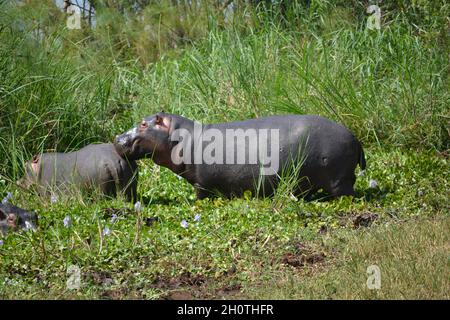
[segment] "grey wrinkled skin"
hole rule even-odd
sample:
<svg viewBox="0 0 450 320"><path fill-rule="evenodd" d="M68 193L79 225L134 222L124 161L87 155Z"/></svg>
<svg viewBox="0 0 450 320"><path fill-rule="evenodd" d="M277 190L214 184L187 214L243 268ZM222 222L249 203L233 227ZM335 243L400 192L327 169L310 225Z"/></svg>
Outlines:
<svg viewBox="0 0 450 320"><path fill-rule="evenodd" d="M225 129L279 129L279 168L276 174L263 176L262 182L260 178L260 164L190 164L186 163L176 164L171 158L172 149L177 145L178 141L171 141L170 136L176 129L183 128L192 133L195 122L179 116L162 112L145 118L138 126L121 135L116 137L115 144L119 153L132 159L138 159L149 156L154 162L170 169L190 182L195 188L199 199L218 193L226 197L241 196L247 189L260 196L272 196L286 167L302 164L298 174L299 182L295 194L301 196L310 195L321 189L336 197L355 194L353 186L356 179L354 171L358 163L363 170L365 166L364 153L360 143L347 128L320 116L310 115L296 115L274 116L235 122L203 125L204 130L214 128L225 134ZM249 150L242 144L237 146L236 152L245 152L248 157ZM224 142L224 154L230 152Z"/></svg>
<svg viewBox="0 0 450 320"><path fill-rule="evenodd" d="M23 229L27 228L27 222L30 227L36 228L38 221L37 213L28 211L13 205L7 203L2 205L0 202L0 234L6 234L11 231L15 231L19 229Z"/></svg>
<svg viewBox="0 0 450 320"><path fill-rule="evenodd" d="M44 153L36 156L26 164L26 175L16 183L24 188L37 187L39 194L47 194L55 191L64 192L73 188L92 190L97 188L104 194L113 197L117 196L117 192L123 192L128 201L134 201L136 197L138 173L138 168L136 162L121 156L117 153L113 144L110 143L106 144L95 144L89 145L75 152L63 153Z"/></svg>

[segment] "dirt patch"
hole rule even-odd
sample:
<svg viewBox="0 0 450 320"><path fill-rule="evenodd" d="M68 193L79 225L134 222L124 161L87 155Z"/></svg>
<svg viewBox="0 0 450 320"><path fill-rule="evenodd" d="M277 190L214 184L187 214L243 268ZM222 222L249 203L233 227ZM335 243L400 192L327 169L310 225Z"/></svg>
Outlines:
<svg viewBox="0 0 450 320"><path fill-rule="evenodd" d="M144 222L147 227L151 227L152 226L157 222L159 221L159 218L157 217L146 217L148 218L144 218Z"/></svg>
<svg viewBox="0 0 450 320"><path fill-rule="evenodd" d="M353 224L354 228L368 227L379 217L378 214L374 213L362 213L364 214L357 215L353 220Z"/></svg>
<svg viewBox="0 0 450 320"><path fill-rule="evenodd" d="M174 278L158 277L155 282L155 287L158 288L177 288L184 285L187 286L200 286L206 282L206 277L202 275L193 275L190 273L186 272L177 277Z"/></svg>
<svg viewBox="0 0 450 320"><path fill-rule="evenodd" d="M282 257L281 262L283 264L298 268L304 267L309 265L311 266L317 264L324 263L326 256L324 252L317 251L307 245L300 242L294 245L294 252L287 253Z"/></svg>
<svg viewBox="0 0 450 320"><path fill-rule="evenodd" d="M84 277L83 281L86 282L92 282L96 284L97 285L105 286L105 287L109 286L113 284L113 280L111 275L107 272L88 271L88 272L83 273L83 277Z"/></svg>
<svg viewBox="0 0 450 320"><path fill-rule="evenodd" d="M318 231L318 234L323 235L327 233L328 233L328 227L326 225L322 225Z"/></svg>
<svg viewBox="0 0 450 320"><path fill-rule="evenodd" d="M304 255L288 254L284 255L282 259L282 263L285 264L298 268L299 267L304 267L304 266L309 264L310 265L316 264L324 262L325 258L325 254L321 252L317 253L315 253L308 255Z"/></svg>
<svg viewBox="0 0 450 320"><path fill-rule="evenodd" d="M241 292L242 287L241 284L237 284L226 285L219 289L218 289L216 293L218 297L231 297L239 295Z"/></svg>
<svg viewBox="0 0 450 320"><path fill-rule="evenodd" d="M174 291L167 295L164 299L169 300L191 300L195 299L195 296L191 293L187 291Z"/></svg>
<svg viewBox="0 0 450 320"><path fill-rule="evenodd" d="M446 151L437 152L438 156L439 156L445 159L449 159L450 157L450 151L446 150Z"/></svg>
<svg viewBox="0 0 450 320"><path fill-rule="evenodd" d="M354 212L346 213L340 212L339 223L340 226L353 228L357 229L359 228L370 227L373 222L379 218L379 214L371 212L366 212L360 213Z"/></svg>
<svg viewBox="0 0 450 320"><path fill-rule="evenodd" d="M169 300L189 300L203 296L202 295L202 287L206 282L206 278L202 275L193 275L190 273L186 272L177 277L173 278L163 277L157 277L152 287L160 289L166 292L159 298Z"/></svg>
<svg viewBox="0 0 450 320"><path fill-rule="evenodd" d="M211 278L208 278L202 275L193 275L189 273L184 273L176 278L158 277L152 286L153 287L159 289L164 292L160 297L160 299L171 300L181 300L204 299L212 299L229 298L240 293L241 285L239 284L226 284L218 287L219 280Z"/></svg>
<svg viewBox="0 0 450 320"><path fill-rule="evenodd" d="M123 288L120 288L116 289L106 290L102 292L102 298L106 299L117 300L122 299L125 297L129 298L129 293L127 289Z"/></svg>

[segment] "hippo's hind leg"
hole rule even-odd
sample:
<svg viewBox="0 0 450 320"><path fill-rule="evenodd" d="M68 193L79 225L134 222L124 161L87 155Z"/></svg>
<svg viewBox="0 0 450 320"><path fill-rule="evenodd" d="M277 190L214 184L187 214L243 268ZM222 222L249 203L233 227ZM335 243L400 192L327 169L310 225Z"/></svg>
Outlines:
<svg viewBox="0 0 450 320"><path fill-rule="evenodd" d="M117 195L117 193L115 181L113 181L109 180L111 181L107 181L100 184L99 189L101 193L102 194L106 196L111 198L115 198ZM95 188L95 185L92 186Z"/></svg>
<svg viewBox="0 0 450 320"><path fill-rule="evenodd" d="M300 177L296 189L294 190L294 194L296 197L300 197L306 200L306 201L310 201L317 192L319 188L318 188L311 183L309 178L307 177Z"/></svg>
<svg viewBox="0 0 450 320"><path fill-rule="evenodd" d="M336 181L326 188L325 189L332 197L337 198L337 197L350 195L355 196L354 185L356 178L354 174L353 174L349 177L344 178L337 181Z"/></svg>

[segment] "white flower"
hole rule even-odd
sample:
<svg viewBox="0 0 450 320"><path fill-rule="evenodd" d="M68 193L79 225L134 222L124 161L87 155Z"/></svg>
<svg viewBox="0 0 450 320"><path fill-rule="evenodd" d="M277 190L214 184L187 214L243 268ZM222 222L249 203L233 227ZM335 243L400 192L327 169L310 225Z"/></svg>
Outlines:
<svg viewBox="0 0 450 320"><path fill-rule="evenodd" d="M58 201L58 197L57 196L52 194L50 200L52 204L56 203Z"/></svg>
<svg viewBox="0 0 450 320"><path fill-rule="evenodd" d="M196 214L194 218L195 223L196 222L199 222L201 218L201 214Z"/></svg>
<svg viewBox="0 0 450 320"><path fill-rule="evenodd" d="M180 226L186 229L188 228L188 222L186 220L182 220L180 224L182 225Z"/></svg>
<svg viewBox="0 0 450 320"><path fill-rule="evenodd" d="M111 218L111 223L114 223L118 218L117 214L113 214Z"/></svg>
<svg viewBox="0 0 450 320"><path fill-rule="evenodd" d="M372 179L369 181L369 188L373 188L372 189L377 187L378 185L377 181Z"/></svg>
<svg viewBox="0 0 450 320"><path fill-rule="evenodd" d="M102 235L104 236L108 236L110 234L110 230L109 227L105 227L103 230Z"/></svg>
<svg viewBox="0 0 450 320"><path fill-rule="evenodd" d="M65 227L70 227L71 223L71 219L70 216L66 216L63 220L63 223Z"/></svg>
<svg viewBox="0 0 450 320"><path fill-rule="evenodd" d="M135 203L134 206L135 211L138 213L142 212L142 206L140 202L139 201Z"/></svg>
<svg viewBox="0 0 450 320"><path fill-rule="evenodd" d="M12 199L13 196L11 192L7 192L7 193L6 197L2 200L2 204L4 204L8 203L10 199Z"/></svg>
<svg viewBox="0 0 450 320"><path fill-rule="evenodd" d="M36 231L36 227L31 223L29 221L25 221L25 230L29 231L28 230Z"/></svg>
<svg viewBox="0 0 450 320"><path fill-rule="evenodd" d="M3 240L0 240L0 245L1 247L4 243Z"/></svg>

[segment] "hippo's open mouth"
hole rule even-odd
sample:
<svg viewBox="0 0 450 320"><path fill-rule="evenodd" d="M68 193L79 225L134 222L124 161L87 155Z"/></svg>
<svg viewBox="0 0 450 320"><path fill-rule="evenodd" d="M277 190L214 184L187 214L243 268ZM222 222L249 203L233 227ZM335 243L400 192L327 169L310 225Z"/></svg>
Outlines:
<svg viewBox="0 0 450 320"><path fill-rule="evenodd" d="M142 140L138 138L140 137L134 137L131 142L131 145L130 150L132 154L133 152L133 154L140 149L139 144L139 142Z"/></svg>

